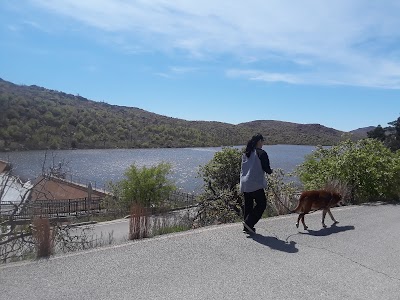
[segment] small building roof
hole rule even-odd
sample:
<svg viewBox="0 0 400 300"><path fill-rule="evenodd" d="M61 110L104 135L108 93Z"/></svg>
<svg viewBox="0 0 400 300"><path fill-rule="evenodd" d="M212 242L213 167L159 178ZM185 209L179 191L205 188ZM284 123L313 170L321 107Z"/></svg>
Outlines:
<svg viewBox="0 0 400 300"><path fill-rule="evenodd" d="M96 190L92 189L91 192L89 190L87 186L82 185L75 183L59 178L51 176L45 176L41 175L35 180L30 199L31 201L44 200L57 200L76 199L88 197L89 191L92 197L104 197L106 193Z"/></svg>
<svg viewBox="0 0 400 300"><path fill-rule="evenodd" d="M0 160L0 173L3 173L11 170L11 164L7 162Z"/></svg>

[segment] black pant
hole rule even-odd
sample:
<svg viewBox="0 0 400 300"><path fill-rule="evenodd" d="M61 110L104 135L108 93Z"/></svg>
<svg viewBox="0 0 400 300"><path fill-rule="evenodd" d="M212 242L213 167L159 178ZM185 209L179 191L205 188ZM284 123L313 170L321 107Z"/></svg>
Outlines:
<svg viewBox="0 0 400 300"><path fill-rule="evenodd" d="M244 208L244 220L248 226L253 227L259 221L262 216L263 213L266 208L266 199L267 201L265 194L264 189L260 189L253 192L245 193L244 194L245 203ZM256 204L254 207L254 199Z"/></svg>

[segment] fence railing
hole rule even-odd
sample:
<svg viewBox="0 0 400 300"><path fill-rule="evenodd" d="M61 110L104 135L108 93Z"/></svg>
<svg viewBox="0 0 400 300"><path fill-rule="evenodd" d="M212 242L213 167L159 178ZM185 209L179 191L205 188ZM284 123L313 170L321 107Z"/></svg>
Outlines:
<svg viewBox="0 0 400 300"><path fill-rule="evenodd" d="M165 201L172 209L175 209L186 208L194 205L198 203L197 202L196 195L177 191L175 191L170 193Z"/></svg>
<svg viewBox="0 0 400 300"><path fill-rule="evenodd" d="M38 200L20 205L13 217L14 220L29 219L33 217L49 217L47 218L63 217L78 216L98 212L112 210L107 204L103 202L101 197L93 197L89 198L68 199L62 200ZM183 209L188 208L196 204L196 195L176 191L169 194L164 203L169 209ZM6 218L11 215L15 208L15 204L8 202L0 202L0 217Z"/></svg>
<svg viewBox="0 0 400 300"><path fill-rule="evenodd" d="M14 214L13 219L17 220L20 219L27 219L39 216L43 216L51 218L54 217L66 217L70 216L89 213L89 212L101 209L101 198L97 197L92 197L91 199L85 198L58 200L41 200L23 204L19 207L16 213ZM0 202L0 214L3 218L11 215L15 208L15 204L7 202Z"/></svg>

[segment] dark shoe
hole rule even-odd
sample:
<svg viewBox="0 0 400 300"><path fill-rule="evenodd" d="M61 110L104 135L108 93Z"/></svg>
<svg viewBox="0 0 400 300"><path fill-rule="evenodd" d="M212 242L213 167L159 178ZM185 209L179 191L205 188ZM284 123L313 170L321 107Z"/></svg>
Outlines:
<svg viewBox="0 0 400 300"><path fill-rule="evenodd" d="M244 222L243 223L244 226L243 231L250 234L255 234L256 232L255 228L253 227L251 227Z"/></svg>
<svg viewBox="0 0 400 300"><path fill-rule="evenodd" d="M247 229L248 228L243 228L243 232L247 234L255 234L256 232L255 228L253 226L252 231L252 232Z"/></svg>

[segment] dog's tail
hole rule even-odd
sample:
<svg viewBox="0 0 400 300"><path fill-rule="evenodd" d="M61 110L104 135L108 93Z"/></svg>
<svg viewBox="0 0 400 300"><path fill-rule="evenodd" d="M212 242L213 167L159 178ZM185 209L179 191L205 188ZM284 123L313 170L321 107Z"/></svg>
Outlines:
<svg viewBox="0 0 400 300"><path fill-rule="evenodd" d="M292 211L297 213L301 212L302 208L302 204L304 199L306 196L307 195L301 194L300 198L299 198L297 206L297 207Z"/></svg>

